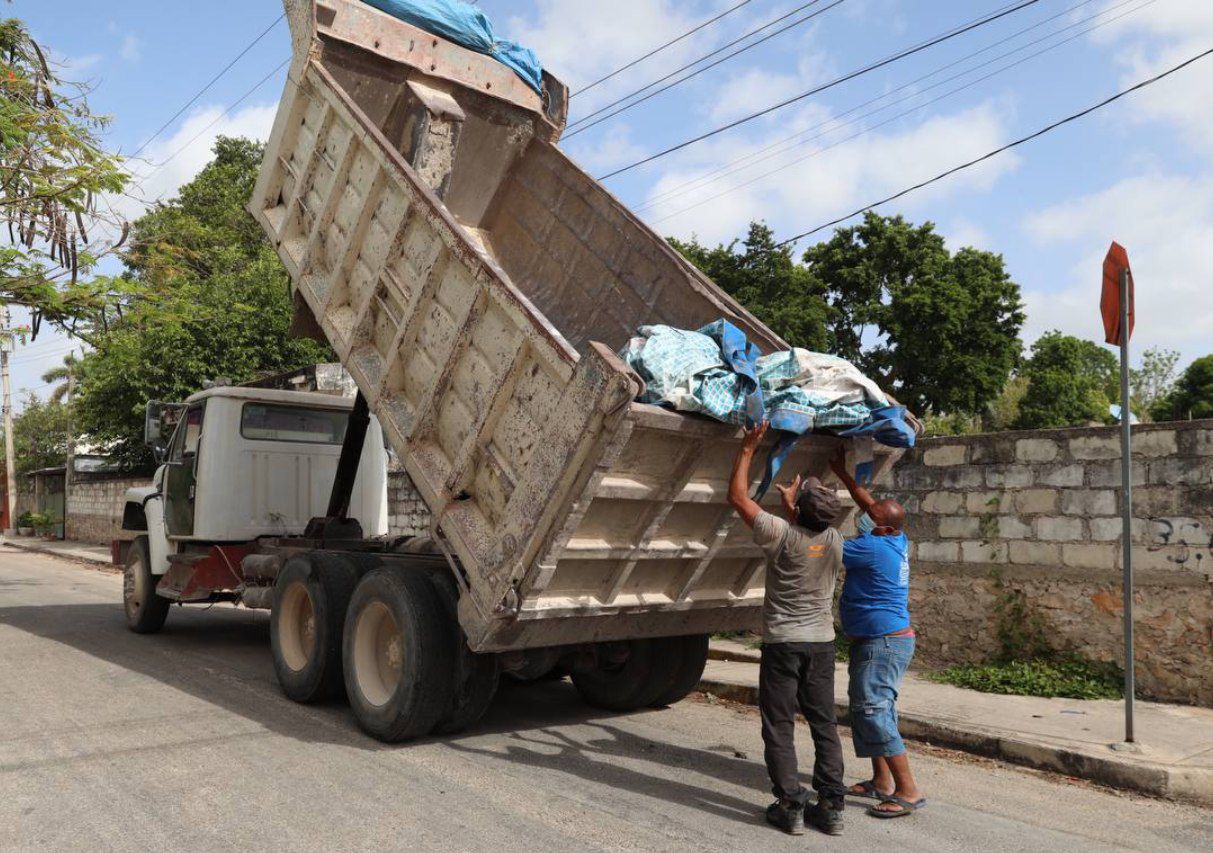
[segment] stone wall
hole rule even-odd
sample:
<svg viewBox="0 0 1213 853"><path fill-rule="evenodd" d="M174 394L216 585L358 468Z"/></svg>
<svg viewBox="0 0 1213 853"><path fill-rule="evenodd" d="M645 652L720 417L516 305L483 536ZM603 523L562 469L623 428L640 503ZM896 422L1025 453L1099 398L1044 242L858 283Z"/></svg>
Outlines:
<svg viewBox="0 0 1213 853"><path fill-rule="evenodd" d="M912 605L923 662L934 664L983 661L998 653L999 602L1019 595L1054 649L1102 660L1123 659L1120 438L1117 428L1083 428L923 440L894 470L893 489L910 514L907 530L913 543ZM1134 427L1132 473L1135 494L1132 548L1135 577L1136 652L1138 685L1144 693L1163 699L1213 705L1213 471L1213 420Z"/></svg>
<svg viewBox="0 0 1213 853"><path fill-rule="evenodd" d="M91 478L77 474L77 479L73 481L67 503L66 538L77 541L107 545L114 539L133 538L133 533L121 531L121 526L125 492L129 488L151 485L150 478ZM429 512L406 473L402 471L394 471L389 474L388 486L389 514L389 532L395 536L423 534L429 530Z"/></svg>
<svg viewBox="0 0 1213 853"><path fill-rule="evenodd" d="M402 470L394 470L389 473L388 486L389 531L392 536L413 536L427 533L429 529L430 513L407 473Z"/></svg>
<svg viewBox="0 0 1213 853"><path fill-rule="evenodd" d="M135 533L121 530L126 491L130 488L149 486L152 481L147 477L120 477L89 475L76 472L70 485L66 503L65 534L66 539L108 546L113 539L132 539Z"/></svg>

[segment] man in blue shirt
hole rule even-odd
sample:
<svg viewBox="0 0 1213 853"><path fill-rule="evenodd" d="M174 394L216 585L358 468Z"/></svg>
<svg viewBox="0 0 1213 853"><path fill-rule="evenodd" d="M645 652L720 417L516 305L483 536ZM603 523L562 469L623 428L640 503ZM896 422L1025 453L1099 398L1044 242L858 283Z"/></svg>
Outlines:
<svg viewBox="0 0 1213 853"><path fill-rule="evenodd" d="M830 466L848 490L860 510L857 522L859 535L845 543L843 555L845 578L839 608L843 630L851 640L849 667L849 703L854 747L857 757L872 759L873 777L850 788L850 795L878 800L868 812L879 819L908 816L927 804L911 772L905 746L898 731L896 705L900 684L914 652L915 640L908 609L909 569L909 542L903 531L906 510L894 499L875 500L867 489L857 483L846 469L844 452L840 450Z"/></svg>

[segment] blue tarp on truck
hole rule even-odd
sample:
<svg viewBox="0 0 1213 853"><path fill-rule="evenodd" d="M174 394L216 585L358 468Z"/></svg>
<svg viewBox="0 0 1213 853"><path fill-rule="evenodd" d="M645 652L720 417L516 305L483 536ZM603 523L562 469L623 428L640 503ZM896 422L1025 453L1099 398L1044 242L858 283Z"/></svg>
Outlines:
<svg viewBox="0 0 1213 853"><path fill-rule="evenodd" d="M473 50L490 56L509 67L537 93L542 94L542 65L535 52L510 41L497 39L491 23L482 10L461 0L364 0L362 1L405 22Z"/></svg>

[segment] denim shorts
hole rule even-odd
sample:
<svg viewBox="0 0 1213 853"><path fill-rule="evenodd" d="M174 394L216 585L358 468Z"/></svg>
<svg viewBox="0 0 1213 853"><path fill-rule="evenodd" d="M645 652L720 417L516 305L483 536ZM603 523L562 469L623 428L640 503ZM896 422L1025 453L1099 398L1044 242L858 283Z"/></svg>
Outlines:
<svg viewBox="0 0 1213 853"><path fill-rule="evenodd" d="M906 751L899 732L896 702L901 681L914 653L916 639L912 636L886 636L853 641L850 649L848 689L852 737L856 755L861 758L894 757Z"/></svg>

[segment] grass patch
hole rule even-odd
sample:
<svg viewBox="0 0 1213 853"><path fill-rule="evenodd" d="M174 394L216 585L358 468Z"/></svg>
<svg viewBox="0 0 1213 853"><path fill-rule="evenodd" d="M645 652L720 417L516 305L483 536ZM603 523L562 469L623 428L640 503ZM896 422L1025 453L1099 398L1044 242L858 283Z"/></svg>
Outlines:
<svg viewBox="0 0 1213 853"><path fill-rule="evenodd" d="M1068 658L1019 660L979 665L959 665L925 675L930 680L986 693L1079 699L1119 699L1123 694L1123 673L1116 664L1095 662L1082 658Z"/></svg>
<svg viewBox="0 0 1213 853"><path fill-rule="evenodd" d="M849 662L850 649L852 644L850 638L840 632L836 632L835 643L835 660L839 662Z"/></svg>

